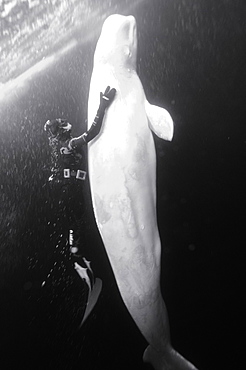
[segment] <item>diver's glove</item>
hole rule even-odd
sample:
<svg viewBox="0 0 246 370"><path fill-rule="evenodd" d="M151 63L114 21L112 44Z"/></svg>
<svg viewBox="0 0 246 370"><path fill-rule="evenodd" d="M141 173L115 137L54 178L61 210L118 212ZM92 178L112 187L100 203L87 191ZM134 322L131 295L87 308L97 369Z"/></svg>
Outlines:
<svg viewBox="0 0 246 370"><path fill-rule="evenodd" d="M100 95L100 103L98 111L98 113L102 113L103 114L106 109L107 108L108 108L111 103L112 102L114 98L116 93L116 89L114 88L111 89L110 86L107 86L104 93L101 92Z"/></svg>

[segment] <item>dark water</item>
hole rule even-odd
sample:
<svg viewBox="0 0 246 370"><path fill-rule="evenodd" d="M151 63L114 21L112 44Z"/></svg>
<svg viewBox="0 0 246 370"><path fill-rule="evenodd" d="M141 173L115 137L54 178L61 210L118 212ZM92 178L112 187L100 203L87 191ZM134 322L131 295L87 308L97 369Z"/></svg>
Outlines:
<svg viewBox="0 0 246 370"><path fill-rule="evenodd" d="M244 269L243 257L245 200L243 182L246 141L244 98L245 94L245 74L244 57L246 8L243 0L197 1L185 0L163 1L141 1L129 11L130 2L105 1L102 8L105 14L119 13L135 15L138 27L138 71L149 101L168 108L175 122L174 140L170 143L156 139L158 166L158 205L159 227L163 244L162 263L162 289L169 313L173 346L202 369L244 369L239 335L243 329L243 291ZM41 283L46 278L54 258L60 258L55 249L51 228L47 223L47 195L44 185L49 175L50 151L42 125L48 118L65 117L74 125L74 136L85 130L86 109L93 54L102 20L99 16L95 35L89 42L80 44L62 57L51 67L33 77L25 88L16 90L14 98L0 104L1 176L0 277L1 299L1 369L27 368L48 369L142 369L141 356L146 344L122 303L93 218L88 183L84 185L85 215L82 227L83 249L91 259L96 273L103 281L103 293L92 315L80 331L74 330L82 315L80 309L83 299L76 294L80 289L78 280L71 278L72 271L65 270L56 278L70 281L66 291L43 294ZM53 301L51 319L47 314ZM61 294L56 301L55 294Z"/></svg>

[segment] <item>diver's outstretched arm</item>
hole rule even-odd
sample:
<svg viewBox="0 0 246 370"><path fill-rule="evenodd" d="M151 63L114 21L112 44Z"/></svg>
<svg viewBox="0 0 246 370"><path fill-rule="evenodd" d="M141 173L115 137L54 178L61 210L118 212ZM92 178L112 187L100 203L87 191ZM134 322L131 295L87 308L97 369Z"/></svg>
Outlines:
<svg viewBox="0 0 246 370"><path fill-rule="evenodd" d="M115 96L116 91L113 87L111 90L109 85L104 92L105 93L100 92L100 104L97 113L91 126L89 130L84 133L80 136L76 138L71 139L68 145L69 149L75 149L75 150L81 146L86 144L96 137L99 133L101 129L102 124L106 108L108 108Z"/></svg>

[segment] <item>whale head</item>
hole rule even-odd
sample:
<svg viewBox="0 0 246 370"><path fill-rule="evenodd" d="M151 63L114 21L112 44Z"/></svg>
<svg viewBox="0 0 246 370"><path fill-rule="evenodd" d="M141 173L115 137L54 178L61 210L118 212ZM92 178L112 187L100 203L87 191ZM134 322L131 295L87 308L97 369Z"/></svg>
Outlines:
<svg viewBox="0 0 246 370"><path fill-rule="evenodd" d="M137 69L136 68L137 50L137 38L136 21L133 16L125 16L117 14L113 14L108 17L104 22L102 29L96 48L94 58L94 63L101 63L108 64L116 68L125 68L133 70Z"/></svg>

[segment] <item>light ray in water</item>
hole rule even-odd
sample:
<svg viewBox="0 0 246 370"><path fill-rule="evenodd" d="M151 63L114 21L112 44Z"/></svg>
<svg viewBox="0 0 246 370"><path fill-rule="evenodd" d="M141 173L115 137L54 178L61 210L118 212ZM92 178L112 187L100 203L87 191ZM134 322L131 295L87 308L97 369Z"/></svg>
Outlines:
<svg viewBox="0 0 246 370"><path fill-rule="evenodd" d="M78 43L75 39L70 41L66 46L59 51L48 57L43 59L30 68L26 71L15 78L10 80L4 84L0 85L1 90L0 91L0 101L9 97L14 91L18 93L18 89L20 88L25 90L29 82L35 75L49 67L63 55L72 50Z"/></svg>
<svg viewBox="0 0 246 370"><path fill-rule="evenodd" d="M92 9L89 0L81 1L77 0L73 0L68 4L67 0L37 1L33 2L29 1L5 1L0 8L0 18L1 22L0 37L0 82L4 83L14 78L22 73L36 63L49 55L53 54L55 50L59 50L72 36L75 29L83 25L90 16Z"/></svg>
<svg viewBox="0 0 246 370"><path fill-rule="evenodd" d="M7 98L18 95L18 89L22 89L24 92L31 78L52 65L63 55L71 50L78 44L84 44L90 41L98 35L101 25L108 14L119 10L119 5L115 1L110 1L107 8L101 4L96 4L90 0L72 0L69 2L66 0L56 0L45 2L39 0L33 1L29 0L17 1L6 1L0 8L0 19L1 23L0 36L0 103ZM140 3L146 0L136 0L131 2L126 0L126 7L125 12L130 11Z"/></svg>

